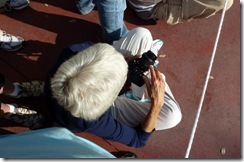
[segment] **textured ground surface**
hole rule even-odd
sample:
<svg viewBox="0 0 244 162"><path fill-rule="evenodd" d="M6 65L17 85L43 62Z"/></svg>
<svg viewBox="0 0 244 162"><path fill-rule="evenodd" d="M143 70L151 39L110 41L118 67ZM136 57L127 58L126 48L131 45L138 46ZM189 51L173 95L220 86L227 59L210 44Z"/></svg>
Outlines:
<svg viewBox="0 0 244 162"><path fill-rule="evenodd" d="M109 151L123 150L135 152L139 158L150 158L179 159L184 158L187 148L203 89L215 41L221 16L219 15L203 20L196 20L174 26L170 26L161 21L153 22L141 21L132 10L127 9L125 15L125 21L128 28L131 29L137 26L142 26L147 28L151 31L154 38L159 38L164 41L164 45L160 51L160 70L167 76L167 81L180 105L182 110L183 117L181 123L173 129L155 132L151 137L145 147L141 148L130 148L121 144L105 140L93 135L85 133L76 134L91 140ZM96 42L101 41L101 30L96 9L86 16L79 15L73 1L64 1L54 0L50 1L36 0L31 0L30 6L20 11L14 11L0 15L0 27L10 33L22 36L25 40L24 47L20 50L16 52L8 52L0 51L0 56L1 72L5 74L11 81L26 81L36 79L44 79L47 72L62 48L70 44L88 40ZM235 1L233 6L226 13L211 73L211 78L209 81L199 120L189 158L218 159L241 158L241 137L240 82L240 60L241 56L240 43L240 1ZM1 100L5 102L13 102L27 105L48 115L46 106L42 98L24 99L13 99L1 96ZM17 133L29 131L30 130L0 118L0 134ZM225 149L227 153L221 154L220 149Z"/></svg>

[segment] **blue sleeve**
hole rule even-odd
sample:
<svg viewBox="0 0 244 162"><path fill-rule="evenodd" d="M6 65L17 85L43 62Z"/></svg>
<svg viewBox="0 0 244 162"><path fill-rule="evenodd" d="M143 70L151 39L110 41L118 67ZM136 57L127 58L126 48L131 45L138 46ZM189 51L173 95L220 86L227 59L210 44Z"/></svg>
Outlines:
<svg viewBox="0 0 244 162"><path fill-rule="evenodd" d="M109 140L122 143L130 147L141 147L145 145L149 137L152 133L153 132L149 133L145 132L139 124L136 128L132 128L124 124L119 122L113 118L108 115L103 117L98 121L90 128L86 131L88 132L96 134L96 135L106 139Z"/></svg>
<svg viewBox="0 0 244 162"><path fill-rule="evenodd" d="M84 50L89 47L93 45L93 43L89 41L84 42L75 44L73 44L63 49L58 58L55 66L58 67L65 61L67 60L78 53L79 52Z"/></svg>

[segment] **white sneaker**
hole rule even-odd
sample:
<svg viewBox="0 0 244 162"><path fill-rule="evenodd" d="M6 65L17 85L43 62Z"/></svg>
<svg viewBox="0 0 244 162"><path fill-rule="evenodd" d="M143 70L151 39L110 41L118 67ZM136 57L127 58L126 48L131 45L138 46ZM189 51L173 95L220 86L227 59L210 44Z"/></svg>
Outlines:
<svg viewBox="0 0 244 162"><path fill-rule="evenodd" d="M163 41L160 39L156 39L153 41L152 50L151 48L152 52L155 52L153 53L157 56L159 51L163 45Z"/></svg>
<svg viewBox="0 0 244 162"><path fill-rule="evenodd" d="M9 34L2 30L1 29L2 35L0 35L0 49L2 49L6 51L15 51L21 48L22 47L22 43L24 40L22 37L16 36Z"/></svg>

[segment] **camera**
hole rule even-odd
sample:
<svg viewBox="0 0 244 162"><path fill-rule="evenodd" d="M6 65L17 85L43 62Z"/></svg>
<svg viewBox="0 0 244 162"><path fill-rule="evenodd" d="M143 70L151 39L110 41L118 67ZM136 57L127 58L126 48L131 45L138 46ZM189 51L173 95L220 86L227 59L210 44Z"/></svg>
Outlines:
<svg viewBox="0 0 244 162"><path fill-rule="evenodd" d="M147 71L149 68L149 66L154 64L157 58L157 56L150 50L144 53L143 53L141 58L135 59L129 62L128 63L128 68L129 68L128 72L128 76L132 83L133 83L140 87L144 84L143 76L145 71Z"/></svg>

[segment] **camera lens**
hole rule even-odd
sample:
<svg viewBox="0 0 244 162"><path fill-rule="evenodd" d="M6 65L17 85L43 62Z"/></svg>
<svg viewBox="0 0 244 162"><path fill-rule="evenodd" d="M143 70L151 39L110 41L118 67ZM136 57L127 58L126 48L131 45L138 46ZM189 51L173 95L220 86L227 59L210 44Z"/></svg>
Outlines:
<svg viewBox="0 0 244 162"><path fill-rule="evenodd" d="M143 54L139 61L139 65L141 70L143 71L147 71L150 65L153 65L155 61L157 58L155 54L151 51L149 49L149 51Z"/></svg>

